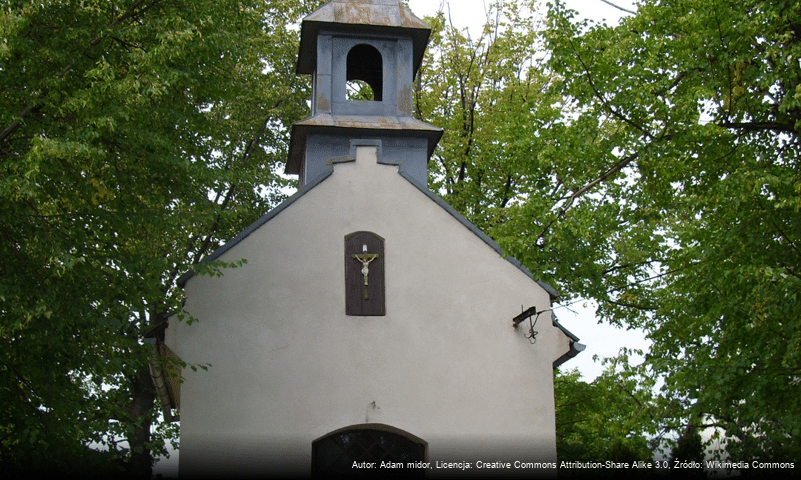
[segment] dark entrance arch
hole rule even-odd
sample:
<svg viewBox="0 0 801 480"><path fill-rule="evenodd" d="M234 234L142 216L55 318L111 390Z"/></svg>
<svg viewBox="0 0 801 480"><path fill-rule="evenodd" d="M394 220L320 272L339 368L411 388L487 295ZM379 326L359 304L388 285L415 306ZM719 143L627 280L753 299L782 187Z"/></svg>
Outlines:
<svg viewBox="0 0 801 480"><path fill-rule="evenodd" d="M424 476L425 469L408 468L410 463L425 461L426 445L424 441L398 429L384 425L364 425L342 429L331 433L313 442L312 447L312 474L318 476L342 473L352 475L364 474L377 475L398 474L408 476ZM382 462L402 465L402 468L379 468ZM372 468L354 468L354 464L365 464L374 464Z"/></svg>

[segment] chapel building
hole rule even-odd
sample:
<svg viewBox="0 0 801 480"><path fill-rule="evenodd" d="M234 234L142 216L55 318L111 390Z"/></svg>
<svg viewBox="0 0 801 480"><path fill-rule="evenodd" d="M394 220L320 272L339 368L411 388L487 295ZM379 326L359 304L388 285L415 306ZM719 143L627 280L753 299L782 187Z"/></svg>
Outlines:
<svg viewBox="0 0 801 480"><path fill-rule="evenodd" d="M398 0L332 0L303 20L297 72L313 76L312 116L293 125L287 173L299 176L299 191L215 252L208 260L248 263L215 277L187 274L180 280L186 294L185 311L198 321L190 325L174 316L155 334L158 352L207 369L183 369L183 382L157 381L167 411L180 411L180 475L185 477L295 475L299 476L356 471L353 464L377 468L380 461L403 466L399 473L438 477L479 475L539 477L555 475L556 450L553 369L583 349L577 338L558 324L550 309L558 294L513 259L504 256L498 245L427 188L427 164L443 131L412 117L413 80L420 66L431 30ZM349 99L348 84L356 82L373 95L367 99ZM499 464L498 470L479 470L479 462ZM508 461L540 468L504 467ZM392 473L388 470L363 470L370 475Z"/></svg>

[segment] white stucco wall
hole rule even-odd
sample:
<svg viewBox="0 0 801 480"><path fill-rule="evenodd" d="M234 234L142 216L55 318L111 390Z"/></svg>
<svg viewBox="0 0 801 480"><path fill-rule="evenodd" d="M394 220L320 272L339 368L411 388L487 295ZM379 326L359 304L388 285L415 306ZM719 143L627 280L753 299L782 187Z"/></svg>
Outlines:
<svg viewBox="0 0 801 480"><path fill-rule="evenodd" d="M334 430L353 425L379 423L402 429L428 442L427 459L464 461L485 460L555 461L552 361L568 351L568 340L545 313L539 319L536 345L524 338L525 328L512 328L512 319L524 307L548 308L549 296L539 285L499 255L471 231L398 174L397 167L377 164L375 147L359 147L356 162L337 164L333 174L222 256L225 261L247 260L247 265L226 271L222 277L192 277L186 284L186 309L200 321L190 326L171 320L165 341L188 364L210 364L208 371L185 369L181 398L181 473L193 475L246 466L267 471L283 468L310 473L312 441ZM371 231L385 238L386 317L345 316L344 236L355 231Z"/></svg>

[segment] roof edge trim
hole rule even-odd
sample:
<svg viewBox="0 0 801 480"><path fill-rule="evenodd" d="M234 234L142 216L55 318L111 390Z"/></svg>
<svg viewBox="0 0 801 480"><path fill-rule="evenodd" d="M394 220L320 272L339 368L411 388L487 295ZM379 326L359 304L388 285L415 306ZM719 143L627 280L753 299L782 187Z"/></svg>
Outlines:
<svg viewBox="0 0 801 480"><path fill-rule="evenodd" d="M579 343L579 338L560 324L556 317L552 311L552 324L563 332L570 340L570 350L553 362L553 369L557 368L569 360L573 358L586 349L586 345Z"/></svg>
<svg viewBox="0 0 801 480"><path fill-rule="evenodd" d="M329 164L323 173L310 182L305 185L286 200L265 214L233 238L220 247L211 254L203 259L200 263L207 263L215 260L239 243L259 228L290 206L312 189L331 176L334 170L333 164ZM178 286L183 288L188 280L194 276L194 272L189 270L180 277L177 282Z"/></svg>
<svg viewBox="0 0 801 480"><path fill-rule="evenodd" d="M545 282L534 279L533 274L514 257L505 255L503 251L499 245L487 235L458 212L450 205L437 195L429 190L426 186L422 185L406 172L402 163L398 170L400 175L450 214L497 252L503 258L519 269L530 278L535 281L549 294L551 302L558 300L559 296L558 292Z"/></svg>

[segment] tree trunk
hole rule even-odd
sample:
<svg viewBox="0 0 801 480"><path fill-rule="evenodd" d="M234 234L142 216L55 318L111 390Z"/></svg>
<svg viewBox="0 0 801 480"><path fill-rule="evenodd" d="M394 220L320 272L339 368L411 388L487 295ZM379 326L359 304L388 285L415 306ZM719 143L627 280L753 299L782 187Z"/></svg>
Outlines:
<svg viewBox="0 0 801 480"><path fill-rule="evenodd" d="M129 473L135 477L149 478L152 474L153 459L149 444L152 421L149 416L156 400L155 390L148 366L144 365L137 371L132 387L132 401L129 407L131 426L130 434L128 440L131 451L131 456L129 468Z"/></svg>

